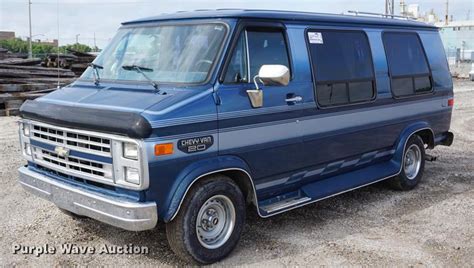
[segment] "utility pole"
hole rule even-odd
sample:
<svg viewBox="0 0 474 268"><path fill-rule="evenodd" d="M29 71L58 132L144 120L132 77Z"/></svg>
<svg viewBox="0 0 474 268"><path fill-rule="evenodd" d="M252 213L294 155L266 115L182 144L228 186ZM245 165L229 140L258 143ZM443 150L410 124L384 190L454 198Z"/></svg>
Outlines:
<svg viewBox="0 0 474 268"><path fill-rule="evenodd" d="M404 1L405 0L401 0L400 3L400 15L402 16L406 16L406 5Z"/></svg>
<svg viewBox="0 0 474 268"><path fill-rule="evenodd" d="M96 37L95 31L94 33L94 52L97 52Z"/></svg>
<svg viewBox="0 0 474 268"><path fill-rule="evenodd" d="M394 0L385 0L385 14L390 15L394 15Z"/></svg>
<svg viewBox="0 0 474 268"><path fill-rule="evenodd" d="M31 0L28 0L29 14L29 41L28 58L32 59L31 58L33 57L32 52L32 30L31 13Z"/></svg>
<svg viewBox="0 0 474 268"><path fill-rule="evenodd" d="M445 15L445 25L448 25L449 23L449 0L446 0Z"/></svg>

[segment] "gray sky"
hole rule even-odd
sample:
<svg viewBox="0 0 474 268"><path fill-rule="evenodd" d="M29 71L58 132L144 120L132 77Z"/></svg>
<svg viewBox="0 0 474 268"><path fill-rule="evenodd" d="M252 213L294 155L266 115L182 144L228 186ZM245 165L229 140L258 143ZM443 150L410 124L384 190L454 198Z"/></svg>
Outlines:
<svg viewBox="0 0 474 268"><path fill-rule="evenodd" d="M299 10L329 13L339 13L349 10L354 10L384 13L384 0L369 1L365 0L332 0L328 1L316 0L260 0L256 1L244 0L211 0L205 1L187 0L105 0L100 1L86 0L32 0L33 35L43 34L34 38L53 39L58 37L58 19L60 45L74 43L76 34L80 34L79 41L93 46L93 37L95 32L98 47L103 47L114 34L122 21L183 10L229 8ZM17 36L23 37L28 35L28 0L0 0L0 30L15 31ZM454 15L455 20L465 20L469 9L471 11L471 19L474 19L474 0L450 0L450 14ZM433 8L440 18L444 16L445 0L406 0L406 4L418 3L423 13ZM395 1L396 13L398 14L399 1Z"/></svg>

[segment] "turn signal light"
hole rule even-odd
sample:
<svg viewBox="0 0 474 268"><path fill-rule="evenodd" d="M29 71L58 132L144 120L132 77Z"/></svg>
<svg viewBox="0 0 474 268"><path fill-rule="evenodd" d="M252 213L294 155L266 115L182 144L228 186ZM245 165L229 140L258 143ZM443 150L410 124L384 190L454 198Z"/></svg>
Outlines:
<svg viewBox="0 0 474 268"><path fill-rule="evenodd" d="M449 107L453 107L454 105L454 99L452 98L450 99L448 99L448 105Z"/></svg>
<svg viewBox="0 0 474 268"><path fill-rule="evenodd" d="M171 143L168 143L164 144L156 144L155 147L155 156L157 156L173 154L173 144Z"/></svg>

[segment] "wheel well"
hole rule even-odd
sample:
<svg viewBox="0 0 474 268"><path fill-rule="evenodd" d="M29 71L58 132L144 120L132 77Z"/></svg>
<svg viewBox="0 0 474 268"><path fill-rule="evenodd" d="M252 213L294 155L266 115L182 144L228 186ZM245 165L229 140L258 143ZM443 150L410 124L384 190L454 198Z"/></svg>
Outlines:
<svg viewBox="0 0 474 268"><path fill-rule="evenodd" d="M430 149L433 149L435 145L433 131L430 129L423 129L425 130L421 130L415 133L414 134L418 135L423 141L424 144L428 145L429 150Z"/></svg>
<svg viewBox="0 0 474 268"><path fill-rule="evenodd" d="M218 172L232 179L238 186L244 195L245 199L248 204L253 203L255 206L257 203L254 187L251 181L251 177L245 172L241 170L228 170L224 171Z"/></svg>
<svg viewBox="0 0 474 268"><path fill-rule="evenodd" d="M248 204L253 203L257 209L258 205L256 197L256 192L250 176L245 170L237 168L229 168L231 169L226 169L205 174L198 177L193 181L191 183L188 187L181 199L178 207L174 213L168 221L172 221L179 212L181 205L186 197L186 196L191 188L196 186L200 182L212 176L216 175L221 174L228 177L235 182L243 194L245 199Z"/></svg>

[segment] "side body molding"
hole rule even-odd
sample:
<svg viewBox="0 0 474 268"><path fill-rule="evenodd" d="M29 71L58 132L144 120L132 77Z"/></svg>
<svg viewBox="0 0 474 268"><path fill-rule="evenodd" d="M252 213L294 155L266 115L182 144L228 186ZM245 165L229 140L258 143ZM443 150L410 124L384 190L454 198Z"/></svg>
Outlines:
<svg viewBox="0 0 474 268"><path fill-rule="evenodd" d="M171 195L164 207L166 210L162 218L166 222L172 221L180 209L185 197L195 182L206 176L221 172L230 171L234 170L244 172L247 176L252 187L256 208L258 213L262 218L258 205L259 201L256 192L255 186L250 174L248 165L239 157L228 155L230 156L220 156L196 162L190 165L181 172L178 176L170 190ZM398 172L391 176L395 176L401 173L403 156L405 152L405 146L411 136L420 131L429 130L434 137L433 131L428 123L424 121L420 121L407 126L401 133L397 141L394 146L395 153L391 161L398 168ZM388 178L379 178L378 181Z"/></svg>

